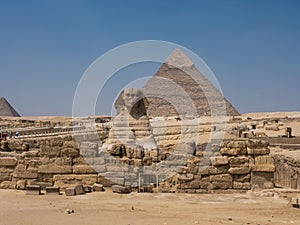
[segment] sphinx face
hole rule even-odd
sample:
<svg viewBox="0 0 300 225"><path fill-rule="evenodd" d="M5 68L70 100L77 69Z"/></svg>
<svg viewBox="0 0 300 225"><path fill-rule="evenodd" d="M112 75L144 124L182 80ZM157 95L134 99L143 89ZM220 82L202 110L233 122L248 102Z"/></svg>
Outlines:
<svg viewBox="0 0 300 225"><path fill-rule="evenodd" d="M129 112L130 112L132 108L142 97L142 92L140 90L132 88L128 88L124 90L123 97L124 102L125 106Z"/></svg>

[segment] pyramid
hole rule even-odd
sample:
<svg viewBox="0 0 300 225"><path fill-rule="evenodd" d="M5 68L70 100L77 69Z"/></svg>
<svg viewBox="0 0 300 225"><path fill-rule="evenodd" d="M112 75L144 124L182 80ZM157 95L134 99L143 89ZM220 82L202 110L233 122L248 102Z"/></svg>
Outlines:
<svg viewBox="0 0 300 225"><path fill-rule="evenodd" d="M225 99L218 89L213 86L201 73L194 65L192 61L179 49L175 49L172 53L160 67L153 77L145 84L143 92L144 92L149 104L147 111L148 116L151 117L172 116L185 115L197 117L201 116L222 115L233 116L240 115L236 109Z"/></svg>
<svg viewBox="0 0 300 225"><path fill-rule="evenodd" d="M3 96L1 99L0 97L0 116L5 116L20 117L20 116L16 111Z"/></svg>

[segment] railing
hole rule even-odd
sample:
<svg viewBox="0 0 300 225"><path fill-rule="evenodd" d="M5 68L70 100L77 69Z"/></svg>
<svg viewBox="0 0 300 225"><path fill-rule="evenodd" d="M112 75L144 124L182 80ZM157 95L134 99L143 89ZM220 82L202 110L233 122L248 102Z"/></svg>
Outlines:
<svg viewBox="0 0 300 225"><path fill-rule="evenodd" d="M21 139L39 137L52 136L56 136L60 135L78 133L85 132L106 131L105 126L97 127L97 129L91 127L91 128L84 126L72 126L68 127L56 127L40 128L28 129L24 130L12 131L12 135L10 135L10 131L7 131L7 138L16 138Z"/></svg>

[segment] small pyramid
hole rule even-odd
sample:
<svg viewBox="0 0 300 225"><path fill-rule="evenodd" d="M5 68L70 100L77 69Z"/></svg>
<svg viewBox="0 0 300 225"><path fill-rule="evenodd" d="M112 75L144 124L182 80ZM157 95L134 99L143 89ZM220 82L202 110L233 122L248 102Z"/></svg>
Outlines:
<svg viewBox="0 0 300 225"><path fill-rule="evenodd" d="M148 116L153 117L186 115L198 117L201 116L222 115L233 116L240 115L236 109L225 99L218 89L213 86L194 65L190 59L179 49L175 49L162 65L160 67L153 77L147 82L143 89L149 103L147 110Z"/></svg>
<svg viewBox="0 0 300 225"><path fill-rule="evenodd" d="M1 99L0 97L0 116L7 116L16 117L20 117L20 116L16 111L3 96Z"/></svg>

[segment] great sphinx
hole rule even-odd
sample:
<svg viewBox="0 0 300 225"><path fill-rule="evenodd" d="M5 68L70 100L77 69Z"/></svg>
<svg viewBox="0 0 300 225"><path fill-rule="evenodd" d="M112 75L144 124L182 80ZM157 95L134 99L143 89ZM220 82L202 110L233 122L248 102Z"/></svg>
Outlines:
<svg viewBox="0 0 300 225"><path fill-rule="evenodd" d="M157 148L156 143L153 137L151 128L149 120L147 114L147 110L148 102L143 93L142 90L134 88L125 88L120 94L114 104L117 114L113 120L111 129L110 129L107 141L104 143L103 147L107 151L112 155L130 159L143 159L146 154L151 154L148 152L156 152Z"/></svg>

